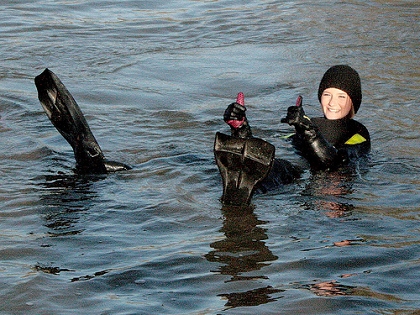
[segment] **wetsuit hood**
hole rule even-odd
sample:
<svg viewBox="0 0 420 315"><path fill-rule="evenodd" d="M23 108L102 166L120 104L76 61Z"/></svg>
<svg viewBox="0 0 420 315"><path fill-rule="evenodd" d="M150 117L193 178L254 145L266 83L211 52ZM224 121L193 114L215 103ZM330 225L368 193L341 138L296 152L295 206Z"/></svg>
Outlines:
<svg viewBox="0 0 420 315"><path fill-rule="evenodd" d="M318 93L318 98L321 102L321 96L325 89L330 88L336 88L341 90L347 93L351 99L353 104L354 112L355 114L360 107L362 99L361 83L359 75L356 70L346 65L336 65L327 70L322 79L319 86Z"/></svg>

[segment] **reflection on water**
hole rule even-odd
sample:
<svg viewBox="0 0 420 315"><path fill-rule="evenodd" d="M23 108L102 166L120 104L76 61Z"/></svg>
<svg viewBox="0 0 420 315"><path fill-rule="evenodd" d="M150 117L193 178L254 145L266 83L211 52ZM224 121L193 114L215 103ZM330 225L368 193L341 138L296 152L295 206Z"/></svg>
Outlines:
<svg viewBox="0 0 420 315"><path fill-rule="evenodd" d="M302 196L305 196L305 208L312 210L320 210L325 212L325 215L331 218L337 218L351 215L351 212L354 207L349 200L351 201L352 187L355 175L348 173L348 168L344 171L342 170L331 172L322 172L313 173L308 180L303 191L301 192Z"/></svg>
<svg viewBox="0 0 420 315"><path fill-rule="evenodd" d="M379 293L380 292L375 292L371 289L366 287L362 287L348 286L342 284L336 280L321 282L313 281L313 283L301 285L296 283L296 288L309 290L318 296L325 297L350 296L370 297L379 300L388 301L403 302L403 299L398 298L396 295ZM346 275L342 278L352 276L350 275Z"/></svg>
<svg viewBox="0 0 420 315"><path fill-rule="evenodd" d="M340 285L337 281L332 281L328 282L323 282L315 283L311 285L308 285L308 289L315 293L316 295L321 296L330 296L351 295L352 293L354 288L349 286Z"/></svg>
<svg viewBox="0 0 420 315"><path fill-rule="evenodd" d="M50 236L55 236L74 235L84 231L78 228L78 223L81 218L90 208L95 203L96 193L90 189L93 183L102 180L106 176L96 175L82 175L72 174L68 175L64 174L50 175L45 176L45 182L38 184L44 187L40 196L40 200L43 206L42 215L46 223L44 225L50 229L48 232Z"/></svg>
<svg viewBox="0 0 420 315"><path fill-rule="evenodd" d="M284 290L276 289L270 286L266 286L268 287L259 288L251 290L244 292L237 292L225 294L219 294L222 298L227 300L225 306L231 308L247 306L256 306L267 303L277 301L280 297L280 296L273 298L273 295L280 292L284 292Z"/></svg>
<svg viewBox="0 0 420 315"><path fill-rule="evenodd" d="M215 249L205 256L210 261L217 261L223 264L220 268L219 273L232 276L230 281L236 281L250 278L242 274L251 271L259 270L268 264L278 258L269 249L264 242L267 238L266 229L258 226L267 222L258 220L251 207L231 207L222 209L224 216L223 226L221 230L226 237L224 240L213 242L210 246ZM266 278L263 276L256 276L259 277Z"/></svg>
<svg viewBox="0 0 420 315"><path fill-rule="evenodd" d="M252 206L244 207L238 207L226 206L221 209L224 216L223 226L220 231L224 233L225 239L209 244L214 250L205 255L207 260L213 262L217 262L221 264L216 272L230 276L228 282L264 279L269 279L262 273L255 273L279 258L270 251L265 242L268 237L265 229L259 226L268 223L257 219ZM270 297L272 294L283 291L267 286L243 292L234 292L219 295L229 300L224 306L233 307L257 305L277 300ZM248 273L252 273L252 275L245 275Z"/></svg>

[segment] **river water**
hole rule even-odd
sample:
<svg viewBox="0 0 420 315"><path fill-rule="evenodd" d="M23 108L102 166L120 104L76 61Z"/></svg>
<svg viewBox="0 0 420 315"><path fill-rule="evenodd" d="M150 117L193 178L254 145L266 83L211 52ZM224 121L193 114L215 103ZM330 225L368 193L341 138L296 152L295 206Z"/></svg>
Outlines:
<svg viewBox="0 0 420 315"><path fill-rule="evenodd" d="M419 1L396 0L354 1L253 1L227 0L161 1L4 0L0 5L0 55L0 160L0 277L0 314L420 314L420 144L418 99L420 82ZM255 135L274 143L277 156L297 163L301 161L283 137L293 130L280 122L288 106L293 105L298 94L303 95L306 112L309 116L321 115L316 90L322 75L331 65L346 63L357 69L362 79L363 102L357 118L370 129L373 151L367 164L349 173L304 173L300 181L253 199L252 206L243 210L223 208L220 202L222 187L212 150L215 131L230 132L222 119L223 111L240 90L245 93L248 117ZM104 176L77 176L74 171L75 161L70 147L54 128L40 106L32 79L47 67L57 74L78 102L107 158L132 165L132 170Z"/></svg>

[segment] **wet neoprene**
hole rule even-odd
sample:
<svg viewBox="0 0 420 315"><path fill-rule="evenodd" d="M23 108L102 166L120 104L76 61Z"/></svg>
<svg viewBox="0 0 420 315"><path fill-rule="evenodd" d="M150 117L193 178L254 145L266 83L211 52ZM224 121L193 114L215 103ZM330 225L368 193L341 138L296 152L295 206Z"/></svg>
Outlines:
<svg viewBox="0 0 420 315"><path fill-rule="evenodd" d="M353 155L359 156L370 148L370 138L367 129L361 124L354 120L348 118L344 118L336 120L330 120L325 118L319 118L311 119L306 116L302 106L292 106L288 108L287 116L280 121L294 126L296 130L296 134L294 138L294 146L308 161L313 169L325 169L338 167L349 160ZM348 154L350 150L353 154ZM351 138L355 140L350 142Z"/></svg>
<svg viewBox="0 0 420 315"><path fill-rule="evenodd" d="M322 169L335 168L340 166L347 162L351 159L359 157L364 154L368 153L370 148L370 137L366 128L361 124L355 120L346 118L335 120L330 120L323 117L311 119L313 127L303 131L296 127L296 134L293 139L293 145L308 161L313 169Z"/></svg>

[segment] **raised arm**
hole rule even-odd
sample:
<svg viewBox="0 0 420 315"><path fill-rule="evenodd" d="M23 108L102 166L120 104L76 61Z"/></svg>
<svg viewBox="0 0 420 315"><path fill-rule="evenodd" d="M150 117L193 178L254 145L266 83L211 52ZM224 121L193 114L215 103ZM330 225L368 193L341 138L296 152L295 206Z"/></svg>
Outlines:
<svg viewBox="0 0 420 315"><path fill-rule="evenodd" d="M302 106L302 97L300 95L296 102L296 106L292 106L288 108L287 116L280 121L295 127L296 133L301 143L301 147L299 148L305 156L310 164L313 168L322 169L331 168L343 162L347 157L345 156L330 143L329 143L319 131L317 127L305 113Z"/></svg>

